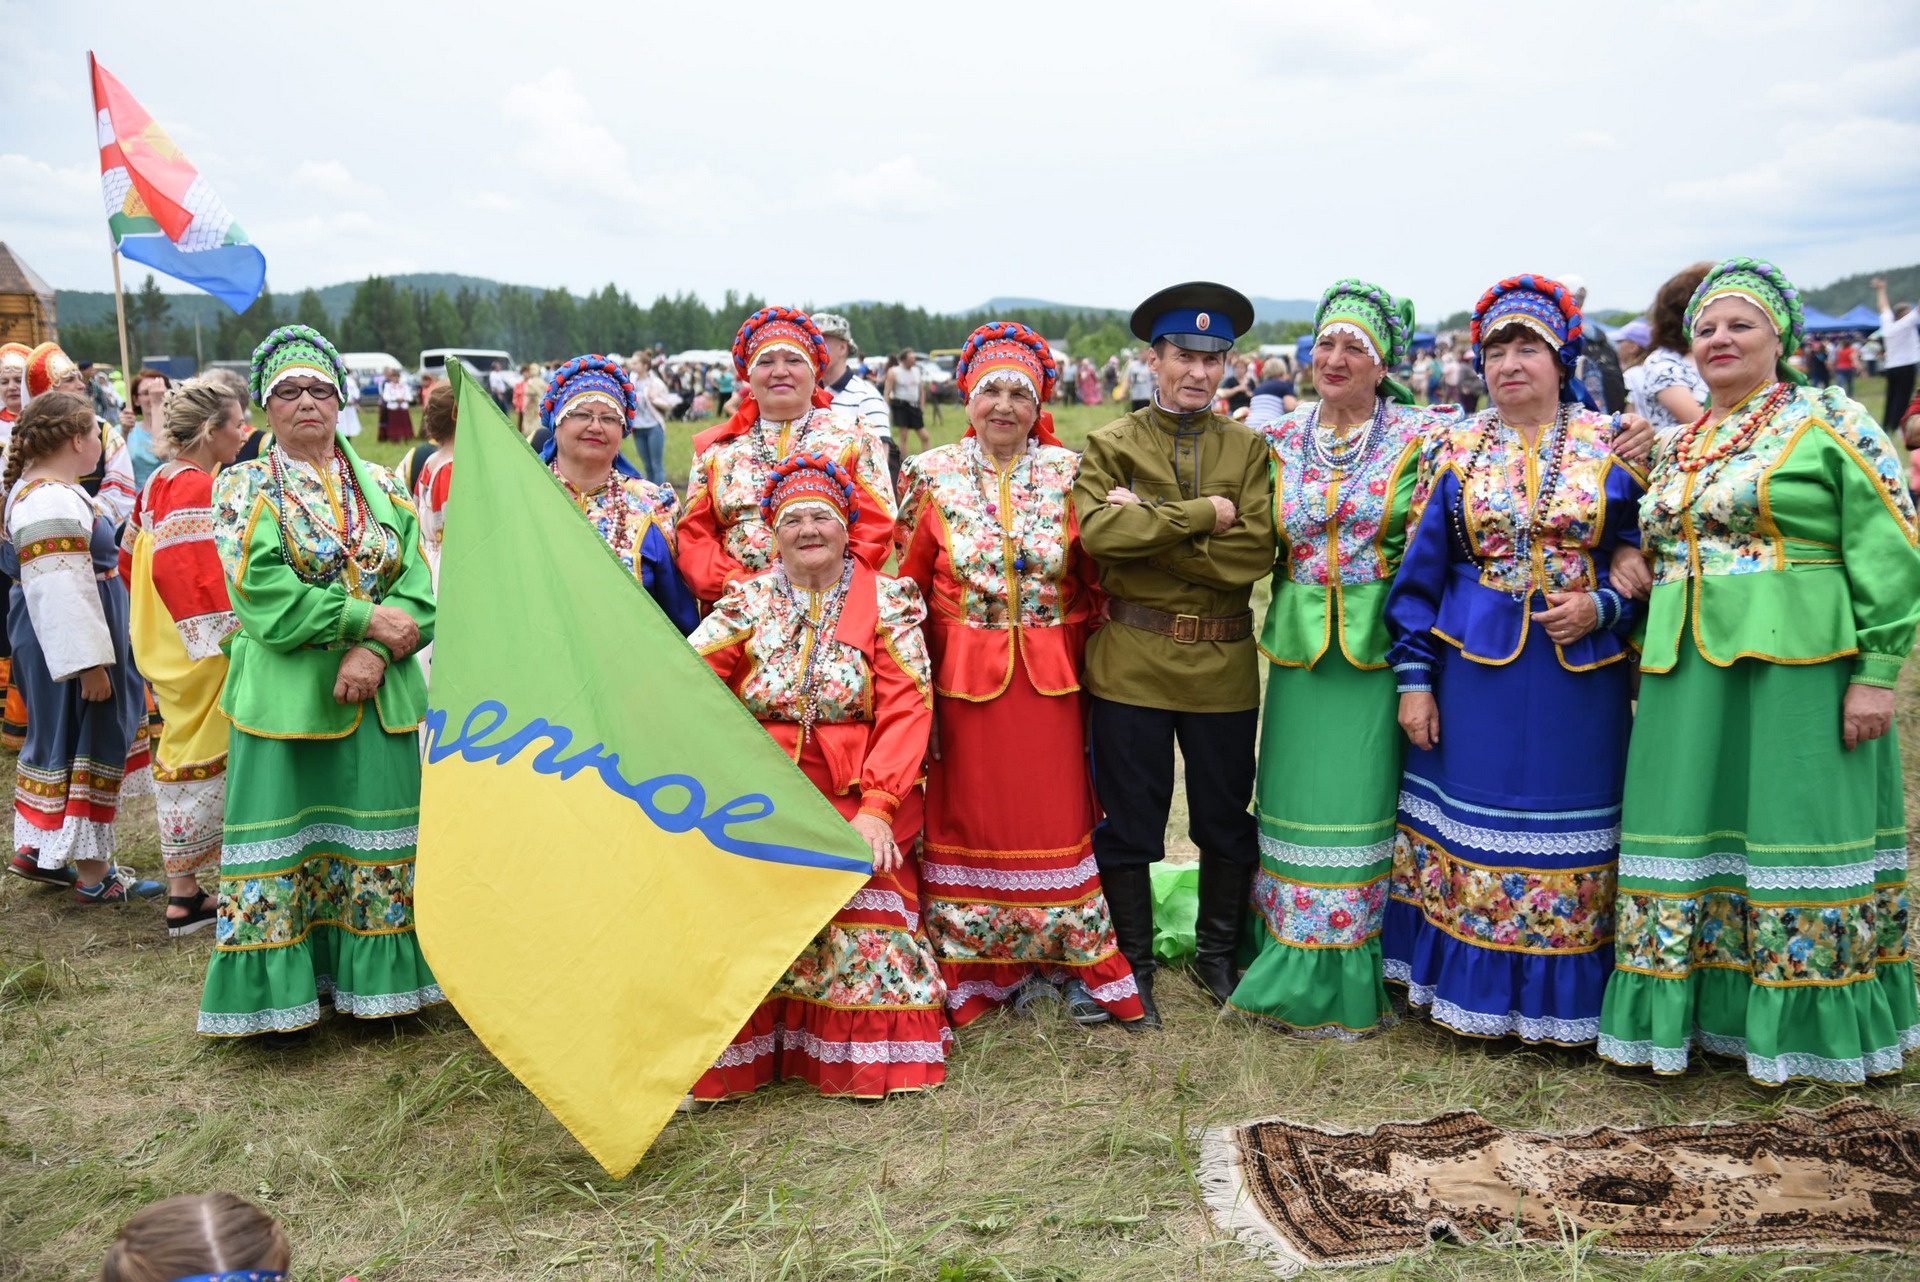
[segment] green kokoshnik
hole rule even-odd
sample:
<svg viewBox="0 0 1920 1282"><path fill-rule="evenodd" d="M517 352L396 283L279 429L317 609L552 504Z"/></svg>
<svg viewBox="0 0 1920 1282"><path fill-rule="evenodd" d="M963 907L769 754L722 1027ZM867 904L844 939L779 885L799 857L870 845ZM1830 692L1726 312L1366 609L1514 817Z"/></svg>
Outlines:
<svg viewBox="0 0 1920 1282"><path fill-rule="evenodd" d="M1346 278L1336 282L1325 291L1315 315L1314 332L1316 338L1329 323L1343 322L1356 326L1368 335L1380 362L1389 373L1380 386L1381 392L1400 404L1413 405L1416 401L1412 391L1392 377L1391 372L1408 353L1414 329L1414 306L1408 298L1397 298L1377 285L1354 278Z"/></svg>

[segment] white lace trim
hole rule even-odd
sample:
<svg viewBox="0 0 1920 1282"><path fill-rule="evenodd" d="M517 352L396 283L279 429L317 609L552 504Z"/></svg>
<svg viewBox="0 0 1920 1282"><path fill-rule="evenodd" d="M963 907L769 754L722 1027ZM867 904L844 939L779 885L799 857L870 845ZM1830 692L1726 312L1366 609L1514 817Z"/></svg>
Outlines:
<svg viewBox="0 0 1920 1282"><path fill-rule="evenodd" d="M1865 1083L1866 1078L1899 1072L1904 1066L1904 1056L1920 1049L1920 1025L1901 1031L1894 1047L1870 1051L1858 1058L1840 1059L1803 1052L1790 1052L1771 1057L1749 1054L1745 1038L1710 1033L1698 1028L1681 1047L1659 1047L1649 1040L1629 1041L1602 1033L1596 1050L1602 1058L1626 1066L1648 1066L1660 1074L1679 1074L1688 1069L1692 1045L1724 1057L1744 1059L1749 1077L1764 1084L1782 1085L1792 1078L1809 1078L1842 1085Z"/></svg>
<svg viewBox="0 0 1920 1282"><path fill-rule="evenodd" d="M310 846L324 844L338 846L348 851L385 852L417 845L418 827L414 826L387 830L364 830L341 824L322 823L308 825L290 836L258 842L227 844L223 854L223 865L239 865L280 861L300 853Z"/></svg>
<svg viewBox="0 0 1920 1282"><path fill-rule="evenodd" d="M1457 1031L1481 1037L1519 1036L1522 1040L1577 1044L1593 1042L1599 1035L1600 1017L1572 1019L1547 1016L1533 1017L1511 1010L1504 1015L1469 1010L1445 999L1437 999L1435 987L1411 983L1408 968L1402 963L1399 975L1394 975L1392 965L1383 967L1383 973L1408 983L1408 1001L1410 1005L1430 1008L1432 1019Z"/></svg>
<svg viewBox="0 0 1920 1282"><path fill-rule="evenodd" d="M336 982L331 975L317 975L314 982L318 994L330 994L336 1012L362 1018L388 1017L415 1013L428 1006L445 1003L448 999L439 985L434 983L409 992L363 996L337 990ZM270 1032L288 1032L313 1025L319 1021L319 999L291 1008L269 1009L247 1013L227 1014L201 1011L198 1018L197 1031L202 1034L216 1036L241 1036Z"/></svg>
<svg viewBox="0 0 1920 1282"><path fill-rule="evenodd" d="M1449 842L1491 853L1547 856L1610 855L1619 844L1620 828L1617 823L1609 828L1555 832L1497 830L1463 823L1451 817L1437 803L1403 790L1399 799L1399 808L1408 816L1432 826ZM1541 812L1531 817L1537 821L1552 821L1565 812Z"/></svg>
<svg viewBox="0 0 1920 1282"><path fill-rule="evenodd" d="M997 1003L1006 1000L1019 989L1020 983L1003 986L988 980L966 980L949 988L947 1004L950 1010L957 1010L974 998L984 996Z"/></svg>
<svg viewBox="0 0 1920 1282"><path fill-rule="evenodd" d="M790 1029L776 1024L773 1031L727 1047L715 1061L715 1068L742 1067L779 1049L795 1050L821 1063L891 1064L902 1063L940 1064L945 1062L947 1046L954 1040L950 1028L942 1027L938 1038L931 1041L829 1042L803 1029Z"/></svg>
<svg viewBox="0 0 1920 1282"><path fill-rule="evenodd" d="M1276 860L1303 866L1324 867L1360 868L1391 859L1394 841L1391 837L1371 845L1344 847L1310 847L1282 841L1263 832L1258 836L1261 853Z"/></svg>
<svg viewBox="0 0 1920 1282"><path fill-rule="evenodd" d="M212 657L220 652L220 642L240 625L232 610L188 617L176 621L176 627L183 640L189 659L196 660Z"/></svg>
<svg viewBox="0 0 1920 1282"><path fill-rule="evenodd" d="M201 1011L198 1017L197 1032L204 1035L217 1036L241 1036L270 1032L289 1032L316 1024L319 1018L319 1004L317 999L292 1008L269 1009L246 1013L230 1014Z"/></svg>
<svg viewBox="0 0 1920 1282"><path fill-rule="evenodd" d="M1880 872L1908 870L1908 850L1904 848L1876 850L1870 858L1838 865L1791 865L1753 866L1744 852L1714 852L1697 858L1621 854L1619 876L1667 882L1695 882L1721 877L1740 877L1749 888L1758 890L1841 889L1870 884Z"/></svg>
<svg viewBox="0 0 1920 1282"><path fill-rule="evenodd" d="M884 911L896 913L907 920L909 930L918 930L920 923L919 913L908 908L902 896L895 892L871 889L862 889L854 894L847 902L843 911Z"/></svg>
<svg viewBox="0 0 1920 1282"><path fill-rule="evenodd" d="M1075 889L1093 880L1098 876L1097 862L1090 853L1071 868L1040 870L1008 870L977 868L965 865L926 862L921 865L922 881L945 886L961 886L993 890L1018 891L1049 891Z"/></svg>
<svg viewBox="0 0 1920 1282"><path fill-rule="evenodd" d="M1138 995L1139 991L1137 983L1133 975L1129 974L1121 978L1100 986L1089 986L1088 990L1095 1000L1104 1004L1115 1003Z"/></svg>
<svg viewBox="0 0 1920 1282"><path fill-rule="evenodd" d="M35 851L38 867L57 870L77 860L109 860L113 858L115 845L113 825L70 816L65 817L59 830L47 831L33 825L15 812L13 839L15 851Z"/></svg>

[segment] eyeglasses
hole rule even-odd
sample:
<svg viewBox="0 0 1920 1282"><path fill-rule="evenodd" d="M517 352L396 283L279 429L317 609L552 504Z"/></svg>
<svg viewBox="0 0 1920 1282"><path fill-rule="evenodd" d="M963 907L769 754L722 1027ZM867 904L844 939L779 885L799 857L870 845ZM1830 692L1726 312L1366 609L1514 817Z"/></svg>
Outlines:
<svg viewBox="0 0 1920 1282"><path fill-rule="evenodd" d="M310 395L318 404L336 400L340 394L338 388L331 384L322 383L309 385L296 385L289 383L284 383L272 389L271 396L280 401L290 403L296 402L304 395Z"/></svg>
<svg viewBox="0 0 1920 1282"><path fill-rule="evenodd" d="M597 426L610 431L623 432L627 424L624 416L604 413L596 414L583 411L574 411L564 416L561 421L582 431L591 426Z"/></svg>

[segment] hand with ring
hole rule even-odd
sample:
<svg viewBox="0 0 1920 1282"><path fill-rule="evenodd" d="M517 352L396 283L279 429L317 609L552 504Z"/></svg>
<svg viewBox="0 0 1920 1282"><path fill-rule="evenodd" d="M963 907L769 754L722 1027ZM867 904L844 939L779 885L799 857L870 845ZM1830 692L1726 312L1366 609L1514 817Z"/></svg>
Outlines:
<svg viewBox="0 0 1920 1282"><path fill-rule="evenodd" d="M853 827L869 845L873 853L875 873L890 873L900 868L903 862L903 855L893 836L889 822L877 815L863 813L855 816L850 822Z"/></svg>

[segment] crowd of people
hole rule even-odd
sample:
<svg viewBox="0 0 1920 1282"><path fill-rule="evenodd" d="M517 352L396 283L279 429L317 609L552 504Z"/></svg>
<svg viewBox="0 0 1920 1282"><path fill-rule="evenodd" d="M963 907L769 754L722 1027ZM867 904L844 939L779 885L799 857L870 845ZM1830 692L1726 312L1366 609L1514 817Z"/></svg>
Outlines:
<svg viewBox="0 0 1920 1282"><path fill-rule="evenodd" d="M954 361L968 432L902 459L890 430L923 391L902 358L879 387L852 372L846 319L768 306L738 329L729 415L698 433L683 493L635 467L622 448L668 410L654 361L585 355L497 389L584 520L872 851L872 879L827 923L688 1096L698 1108L795 1076L830 1094L877 1098L942 1082L956 1031L1001 1004L1059 1003L1078 1022L1156 1028L1153 865L1162 858L1179 748L1199 869L1195 978L1222 1008L1303 1037L1360 1038L1396 1020L1386 987L1460 1034L1589 1046L1614 1063L1683 1072L1695 1050L1736 1057L1755 1080L1853 1082L1898 1071L1920 1032L1906 933L1907 845L1892 691L1920 618L1915 510L1889 437L1843 389L1810 384L1798 291L1771 263L1740 257L1677 274L1623 347L1634 399L1601 408L1591 326L1566 283L1527 274L1497 281L1474 307L1463 359L1491 405L1421 404L1410 302L1359 279L1331 285L1315 313L1309 402L1286 366L1233 355L1254 314L1242 294L1207 282L1168 288L1133 313L1140 356L1109 371L1134 407L1068 450L1047 409L1065 378L1115 394L1020 323L982 325ZM242 389L217 376L133 391L155 460L144 481L58 347L3 349L10 727L20 729L12 872L96 906L167 895L170 934L215 928L198 1030L295 1043L322 1015L397 1016L446 1000L414 938L413 861L439 547L457 513L454 397L427 398L428 443L397 470L366 463L341 428L349 375L326 337L294 324L261 342ZM168 884L143 880L115 861L114 821L125 781L152 769ZM1272 600L1257 627L1249 599L1264 580Z"/></svg>

